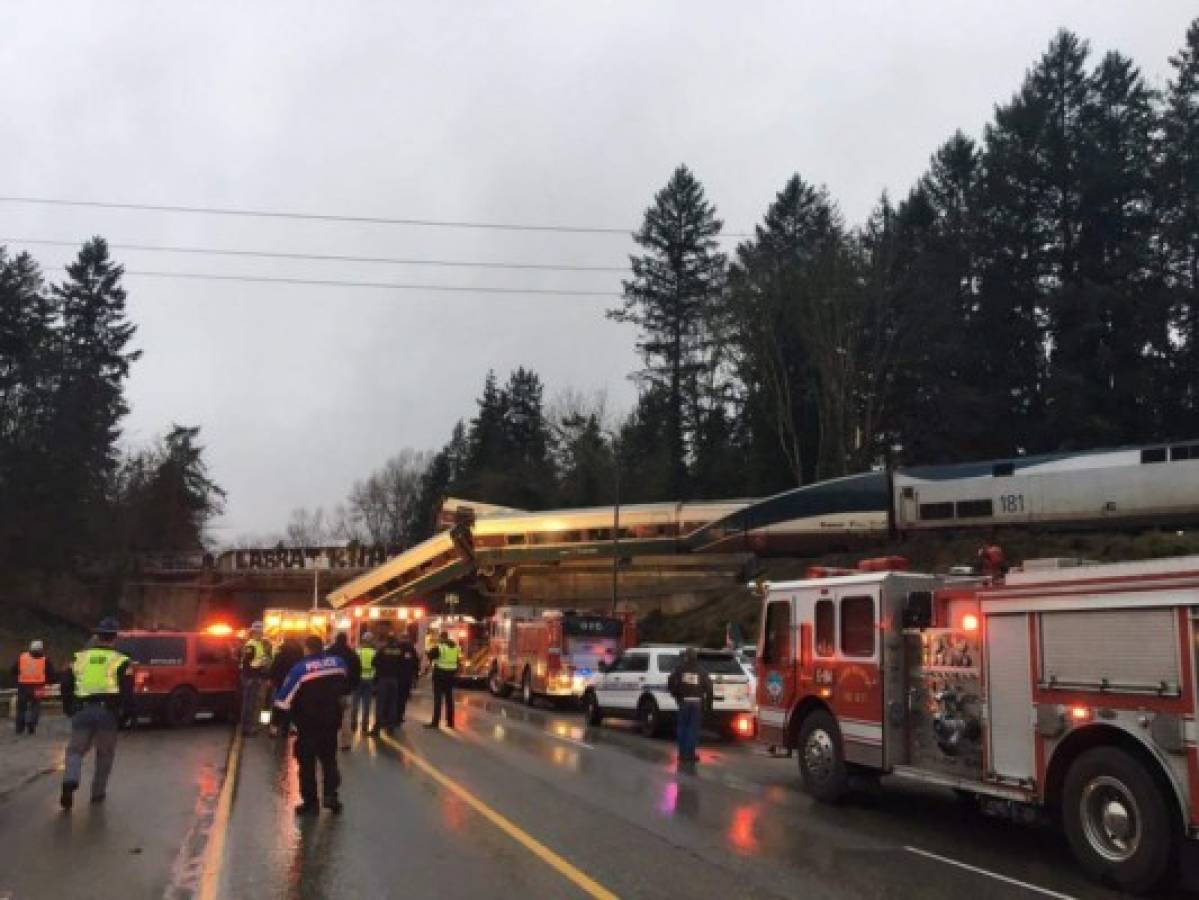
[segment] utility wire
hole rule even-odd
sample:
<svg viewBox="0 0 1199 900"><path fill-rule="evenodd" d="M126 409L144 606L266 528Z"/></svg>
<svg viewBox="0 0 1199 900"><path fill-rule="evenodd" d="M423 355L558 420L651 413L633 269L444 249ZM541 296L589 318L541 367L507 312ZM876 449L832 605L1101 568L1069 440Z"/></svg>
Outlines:
<svg viewBox="0 0 1199 900"><path fill-rule="evenodd" d="M11 196L0 196L0 202L72 207L81 207L194 214L286 219L330 222L494 230L631 236L633 229L596 226L583 226L536 224L525 224L344 215L340 214L322 214L267 210L101 201ZM741 238L754 236L747 233L726 232L721 236Z"/></svg>
<svg viewBox="0 0 1199 900"><path fill-rule="evenodd" d="M284 252L135 244L109 243L110 248L123 250L270 259L390 264L454 268L458 267L509 270L567 271L588 272L627 272L629 267L562 264L517 263L381 257ZM41 245L67 247L79 247L80 241L0 237L0 244Z"/></svg>
<svg viewBox="0 0 1199 900"><path fill-rule="evenodd" d="M537 288L513 288L489 286L454 286L448 285L340 280L217 274L211 273L153 271L125 269L124 275L131 276L250 283L403 290L464 293L595 297L618 298L619 294L613 291ZM65 267L49 267L56 271L65 271Z"/></svg>

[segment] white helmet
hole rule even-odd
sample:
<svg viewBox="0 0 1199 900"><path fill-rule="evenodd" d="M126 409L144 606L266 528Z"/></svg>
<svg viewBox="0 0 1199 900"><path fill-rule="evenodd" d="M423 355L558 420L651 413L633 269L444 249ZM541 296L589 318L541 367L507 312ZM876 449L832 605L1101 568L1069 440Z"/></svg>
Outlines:
<svg viewBox="0 0 1199 900"><path fill-rule="evenodd" d="M43 652L44 648L43 641L36 639L30 642L29 648L30 652Z"/></svg>

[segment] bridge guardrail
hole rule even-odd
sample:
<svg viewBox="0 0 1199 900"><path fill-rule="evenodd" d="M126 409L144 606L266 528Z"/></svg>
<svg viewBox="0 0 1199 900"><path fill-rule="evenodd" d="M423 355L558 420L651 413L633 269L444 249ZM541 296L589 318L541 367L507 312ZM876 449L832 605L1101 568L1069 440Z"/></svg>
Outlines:
<svg viewBox="0 0 1199 900"><path fill-rule="evenodd" d="M0 693L0 715L10 718L15 717L17 689L2 689ZM45 695L42 699L43 707L50 706L61 706L61 690L59 685L48 685Z"/></svg>

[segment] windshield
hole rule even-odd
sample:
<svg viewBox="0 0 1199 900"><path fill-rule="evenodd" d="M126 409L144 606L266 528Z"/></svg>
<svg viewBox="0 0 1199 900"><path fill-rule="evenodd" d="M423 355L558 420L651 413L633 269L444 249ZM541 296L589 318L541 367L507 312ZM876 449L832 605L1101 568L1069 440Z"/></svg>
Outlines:
<svg viewBox="0 0 1199 900"><path fill-rule="evenodd" d="M699 658L700 666L710 674L729 674L744 675L744 671L738 661L730 654L701 654Z"/></svg>

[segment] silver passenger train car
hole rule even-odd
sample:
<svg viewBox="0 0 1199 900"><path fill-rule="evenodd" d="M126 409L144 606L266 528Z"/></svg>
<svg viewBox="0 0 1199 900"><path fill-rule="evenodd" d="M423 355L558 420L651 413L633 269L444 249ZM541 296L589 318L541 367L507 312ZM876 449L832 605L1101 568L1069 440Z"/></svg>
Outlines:
<svg viewBox="0 0 1199 900"><path fill-rule="evenodd" d="M894 522L899 532L1012 525L1058 525L1088 528L1121 525L1173 524L1199 520L1199 440L1188 442L1030 456L971 463L925 466L896 470L892 477Z"/></svg>

